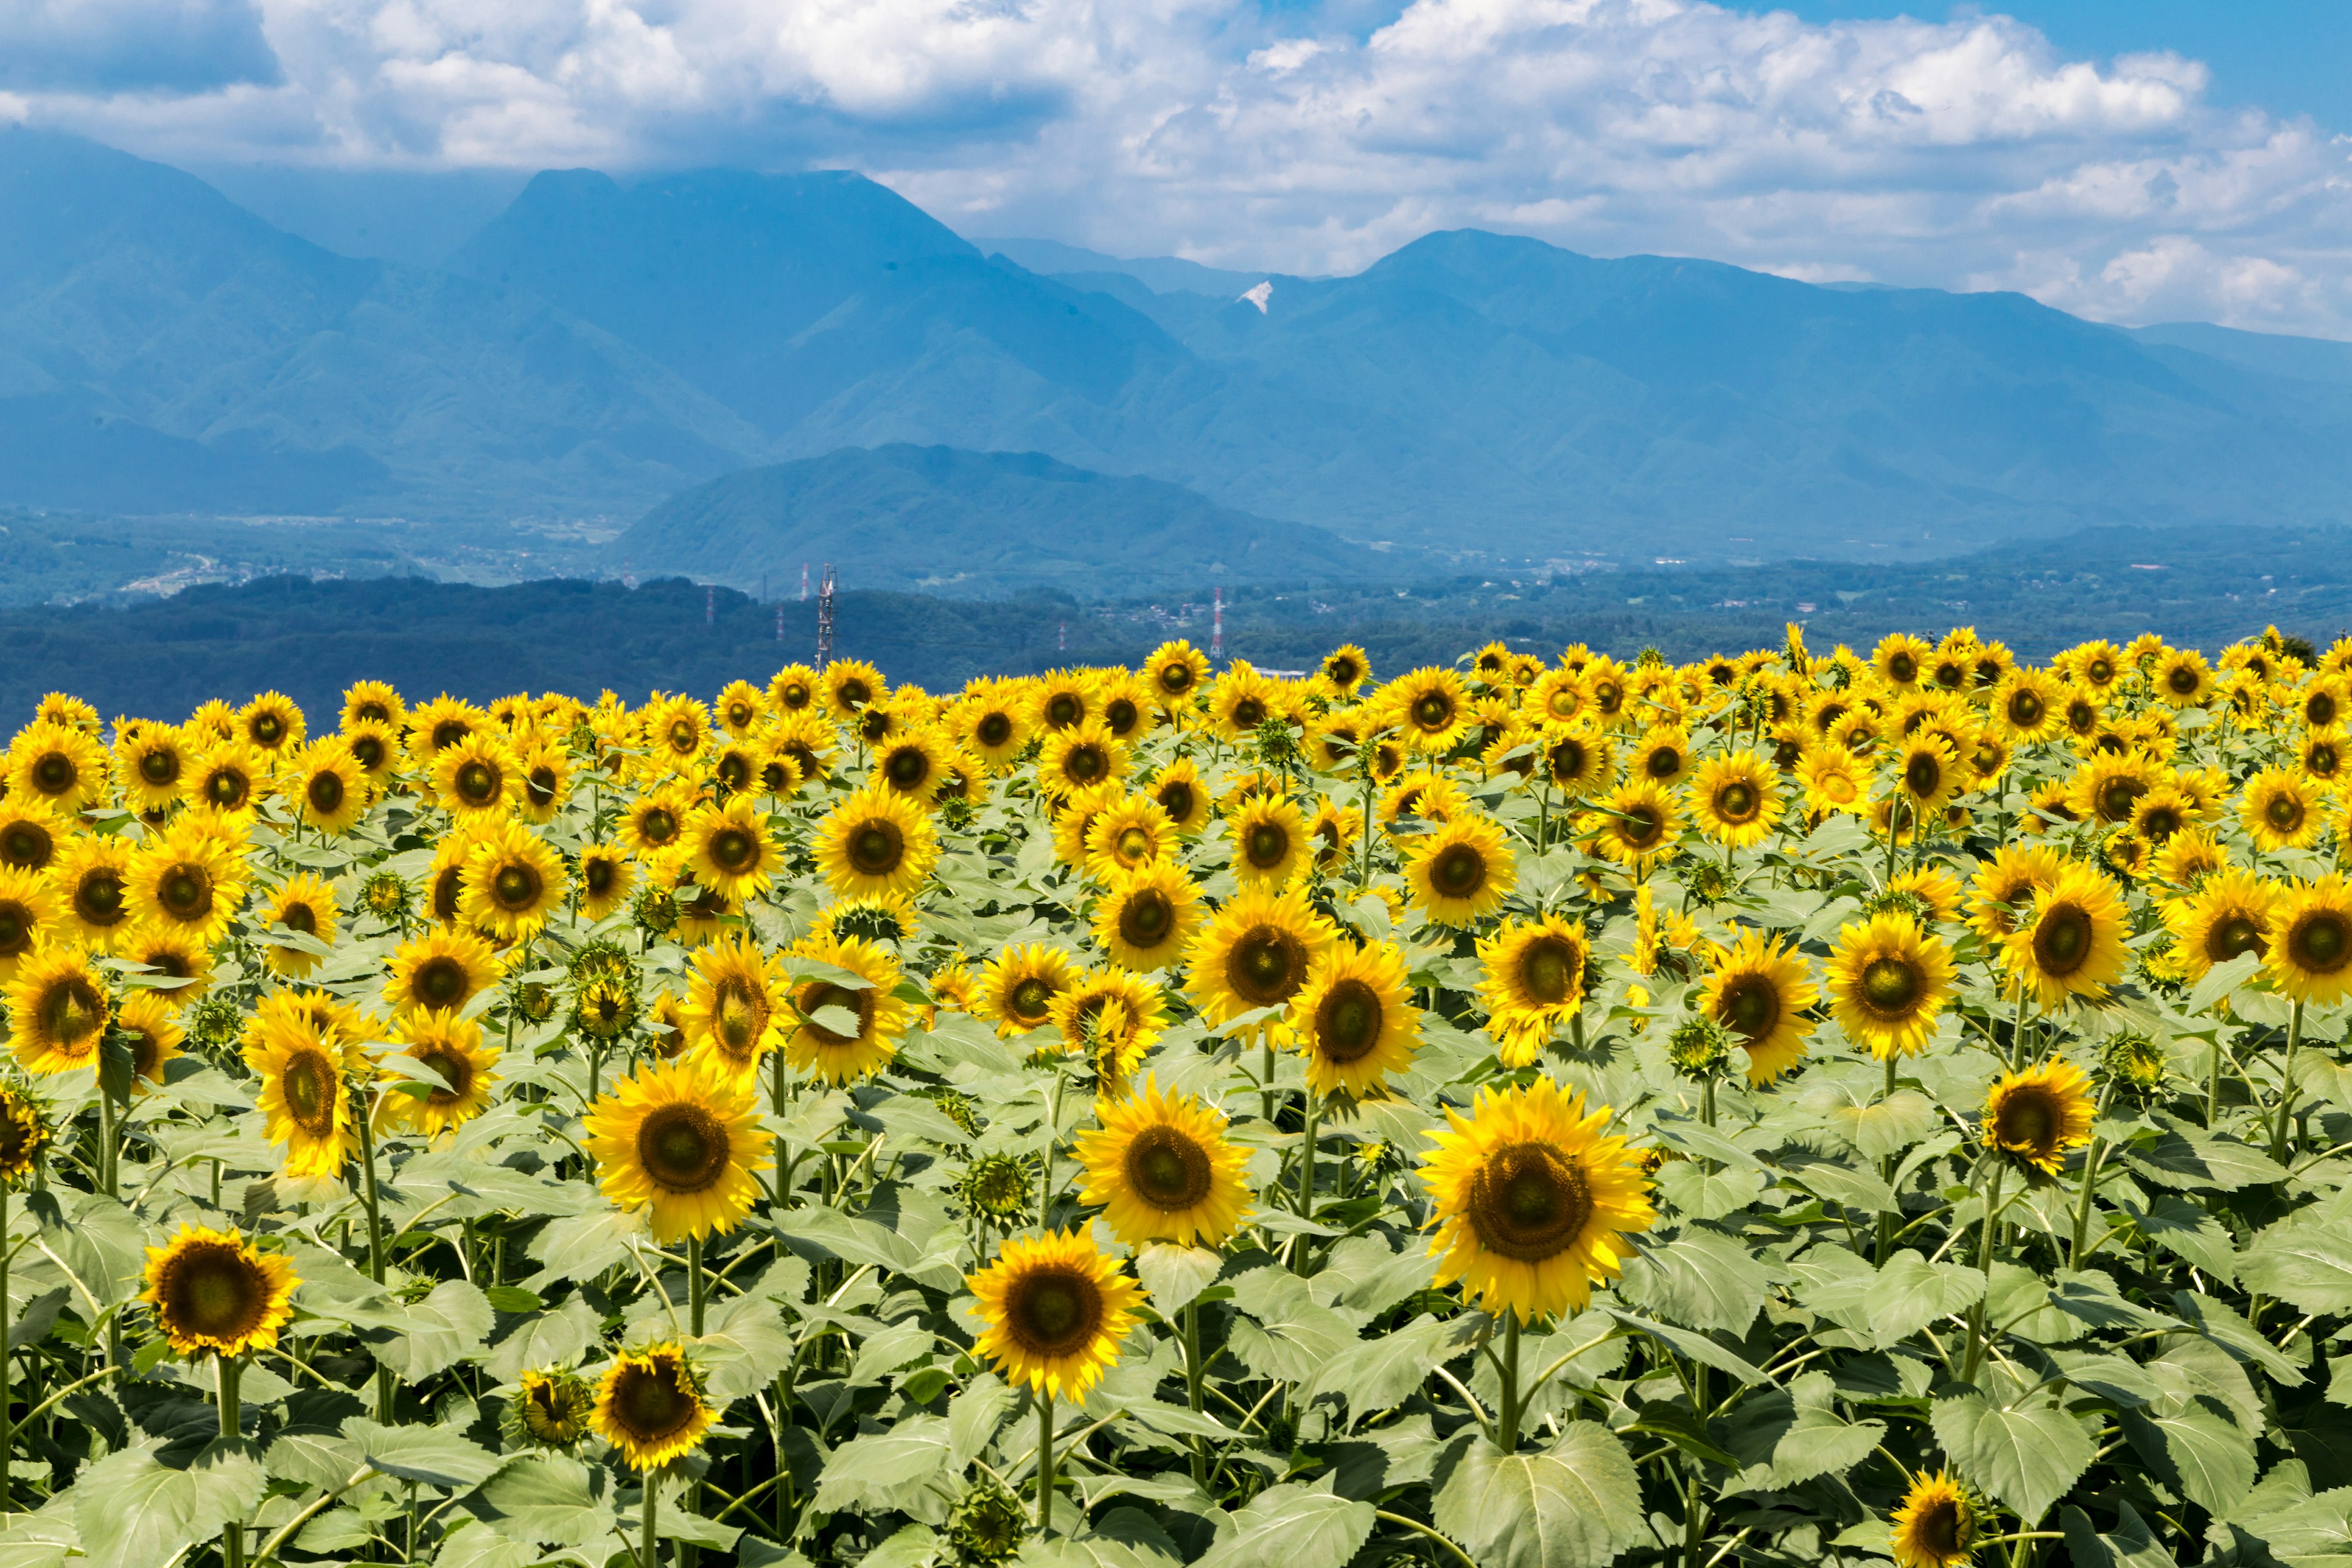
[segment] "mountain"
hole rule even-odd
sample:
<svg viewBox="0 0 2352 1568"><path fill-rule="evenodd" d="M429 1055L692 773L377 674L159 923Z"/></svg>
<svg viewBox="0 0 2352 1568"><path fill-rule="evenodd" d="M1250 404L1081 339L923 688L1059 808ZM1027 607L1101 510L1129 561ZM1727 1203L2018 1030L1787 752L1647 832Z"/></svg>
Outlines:
<svg viewBox="0 0 2352 1568"><path fill-rule="evenodd" d="M974 238L973 243L992 255L999 255L1036 274L1062 278L1122 275L1135 279L1155 294L1189 293L1213 298L1221 303L1237 297L1271 275L1267 272L1216 268L1175 257L1125 258L1047 239L1015 237Z"/></svg>
<svg viewBox="0 0 2352 1568"><path fill-rule="evenodd" d="M2202 323L2166 323L2131 330L2130 336L2143 344L2187 351L2263 375L2352 386L2352 342L2256 332Z"/></svg>
<svg viewBox="0 0 2352 1568"><path fill-rule="evenodd" d="M1214 581L1361 581L1401 574L1405 559L1360 549L1324 531L1234 512L1164 480L1104 476L1036 454L985 453L896 444L734 473L677 495L657 506L608 547L610 562L646 564L741 589L771 581L781 591L802 567L829 563L859 586L983 594L1057 582L1081 595L1184 589L1202 596Z"/></svg>
<svg viewBox="0 0 2352 1568"><path fill-rule="evenodd" d="M0 131L0 501L132 511L404 511L505 516L635 510L667 491L763 455L761 435L719 403L616 339L524 294L442 272L341 257L273 228L192 176L79 139L16 127Z"/></svg>

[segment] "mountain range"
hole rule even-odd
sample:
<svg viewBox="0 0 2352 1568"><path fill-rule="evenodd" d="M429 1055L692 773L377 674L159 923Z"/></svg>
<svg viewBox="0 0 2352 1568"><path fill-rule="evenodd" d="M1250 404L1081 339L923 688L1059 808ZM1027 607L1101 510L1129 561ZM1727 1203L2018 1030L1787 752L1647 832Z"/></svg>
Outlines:
<svg viewBox="0 0 2352 1568"><path fill-rule="evenodd" d="M1601 259L1478 230L1429 234L1351 277L1314 279L1118 258L1035 240L969 241L883 186L852 174L685 173L624 181L587 170L542 173L437 266L344 256L278 229L192 175L56 132L0 130L0 502L131 513L299 513L640 529L669 542L757 510L768 485L829 499L785 529L834 534L907 510L919 472L988 476L957 537L1020 519L1029 542L953 568L1057 574L1155 548L1145 535L1098 551L1034 548L1039 517L1074 539L1102 539L1105 498L1157 498L1170 562L1222 560L1242 536L1311 563L1374 541L1517 559L1659 552L1727 557L1930 549L2098 524L2303 523L2341 519L2352 480L2352 347L2189 326L2126 331L2081 321L2012 294L1816 286L1701 260L1650 257ZM903 446L962 454L792 469L846 449ZM694 547L741 564L777 541L697 541ZM687 496L725 474L781 465L778 473ZM1017 472L976 454L1039 454Z"/></svg>

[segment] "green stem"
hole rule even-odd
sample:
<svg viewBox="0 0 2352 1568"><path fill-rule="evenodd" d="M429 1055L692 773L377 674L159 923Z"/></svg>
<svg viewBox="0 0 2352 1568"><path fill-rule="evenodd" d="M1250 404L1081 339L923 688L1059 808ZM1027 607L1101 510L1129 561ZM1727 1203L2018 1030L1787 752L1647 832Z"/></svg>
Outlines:
<svg viewBox="0 0 2352 1568"><path fill-rule="evenodd" d="M218 1417L218 1430L223 1440L235 1441L241 1436L240 1376L243 1363L240 1358L219 1356L216 1360ZM242 1568L244 1558L242 1521L233 1520L222 1525L222 1557L226 1568Z"/></svg>
<svg viewBox="0 0 2352 1568"><path fill-rule="evenodd" d="M1040 1229L1049 1229L1048 1209L1053 1189L1053 1178L1059 1136L1059 1116L1066 1079L1062 1065L1057 1059L1053 1067L1054 1078L1049 1100L1049 1113L1042 1164L1038 1213Z"/></svg>
<svg viewBox="0 0 2352 1568"><path fill-rule="evenodd" d="M1315 1194L1317 1150L1321 1097L1310 1088L1307 1090L1298 1187L1298 1212L1303 1218L1312 1219Z"/></svg>
<svg viewBox="0 0 2352 1568"><path fill-rule="evenodd" d="M689 1297L689 1319L692 1336L698 1339L704 1335L707 1298L707 1283L703 1255L703 1241L699 1236L689 1235L688 1241L688 1265Z"/></svg>
<svg viewBox="0 0 2352 1568"><path fill-rule="evenodd" d="M2100 1170L2106 1149L2105 1140L2095 1137L2086 1153L2083 1171L2082 1184L2074 1215L2068 1256L2068 1268L2080 1269L2084 1257L2088 1226ZM2115 1082L2111 1079L2102 1089L2094 1114L2095 1118L2105 1113Z"/></svg>
<svg viewBox="0 0 2352 1568"><path fill-rule="evenodd" d="M1275 1053L1270 1032L1261 1027L1262 1059L1261 1097L1262 1108L1262 1119L1271 1124L1275 1119L1274 1098L1274 1082L1276 1065Z"/></svg>
<svg viewBox="0 0 2352 1568"><path fill-rule="evenodd" d="M1203 1372L1200 1346L1198 1302L1196 1299L1183 1308L1184 1363L1190 1408L1196 1415L1203 1412ZM1207 1479L1207 1439L1195 1433L1192 1444L1192 1472L1195 1482L1205 1486Z"/></svg>
<svg viewBox="0 0 2352 1568"><path fill-rule="evenodd" d="M1877 1267L1884 1268L1892 1252L1897 1217L1895 1214L1882 1212L1877 1217L1875 1260ZM1898 1056L1891 1051L1885 1060L1885 1078L1882 1102L1892 1099L1896 1090ZM1889 1155L1881 1160L1881 1177L1892 1187L1895 1167L1895 1156Z"/></svg>
<svg viewBox="0 0 2352 1568"><path fill-rule="evenodd" d="M2216 1125L2218 1112L2218 1100L2222 1079L2225 1053L2218 1026L2213 1040L2205 1110L2205 1126L2209 1131Z"/></svg>
<svg viewBox="0 0 2352 1568"><path fill-rule="evenodd" d="M1518 1447L1521 1415L1519 1375L1520 1319L1516 1311L1507 1311L1505 1317L1505 1349L1502 1360L1502 1395L1497 1425L1498 1445L1506 1454L1516 1453Z"/></svg>
<svg viewBox="0 0 2352 1568"><path fill-rule="evenodd" d="M2284 1164L2287 1156L2291 1117L2295 1097L2293 1075L2303 1025L2304 1003L2296 1001L2292 1010L2283 1068L2283 1081L2271 1148L2271 1157L2274 1163Z"/></svg>
<svg viewBox="0 0 2352 1568"><path fill-rule="evenodd" d="M103 1071L98 1077L98 1105L100 1126L99 1166L102 1189L110 1198L119 1196L118 1156L118 1130L112 1096L105 1087Z"/></svg>
<svg viewBox="0 0 2352 1568"><path fill-rule="evenodd" d="M658 1472L647 1471L642 1477L641 1498L642 1526L641 1543L638 1554L638 1568L656 1568L657 1562L657 1542L656 1526L658 1483Z"/></svg>
<svg viewBox="0 0 2352 1568"><path fill-rule="evenodd" d="M367 1101L363 1094L352 1097L362 1156L362 1194L368 1229L369 1267L372 1280L381 1288L386 1281L386 1269L381 1217L376 1154ZM390 1367L379 1362L376 1371L377 1422L390 1426L393 1420L394 1391ZM347 1085L341 1091L351 1096L352 1092Z"/></svg>
<svg viewBox="0 0 2352 1568"><path fill-rule="evenodd" d="M1054 1465L1054 1397L1049 1392L1039 1400L1040 1419L1036 1502L1035 1507L1036 1529L1042 1534L1050 1529L1055 1482Z"/></svg>
<svg viewBox="0 0 2352 1568"><path fill-rule="evenodd" d="M1979 1249L1980 1268L1987 1288L1970 1312L1969 1341L1960 1382L1972 1383L1981 1363L1986 1345L1986 1300L1990 1292L1990 1277L1997 1237L2001 1189L2007 1167L1995 1161L1985 1195L1985 1214Z"/></svg>

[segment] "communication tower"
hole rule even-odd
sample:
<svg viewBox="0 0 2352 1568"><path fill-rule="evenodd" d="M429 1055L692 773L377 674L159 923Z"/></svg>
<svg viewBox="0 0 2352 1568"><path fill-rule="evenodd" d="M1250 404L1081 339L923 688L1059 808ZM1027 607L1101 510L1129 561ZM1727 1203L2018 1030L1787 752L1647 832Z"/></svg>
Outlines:
<svg viewBox="0 0 2352 1568"><path fill-rule="evenodd" d="M820 670L825 669L833 659L835 643L835 575L832 563L825 563L823 568L817 604L817 641L815 663Z"/></svg>

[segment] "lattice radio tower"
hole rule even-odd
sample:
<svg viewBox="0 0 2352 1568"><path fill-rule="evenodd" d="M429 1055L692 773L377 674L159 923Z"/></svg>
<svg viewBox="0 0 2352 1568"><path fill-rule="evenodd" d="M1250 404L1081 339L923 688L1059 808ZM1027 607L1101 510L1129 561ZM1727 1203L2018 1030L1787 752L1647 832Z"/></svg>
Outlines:
<svg viewBox="0 0 2352 1568"><path fill-rule="evenodd" d="M835 576L833 565L828 563L823 568L817 603L817 639L815 663L820 671L828 668L834 656L835 642Z"/></svg>
<svg viewBox="0 0 2352 1568"><path fill-rule="evenodd" d="M1213 618L1212 644L1208 654L1213 662L1223 659L1222 599L1222 585L1215 588Z"/></svg>

